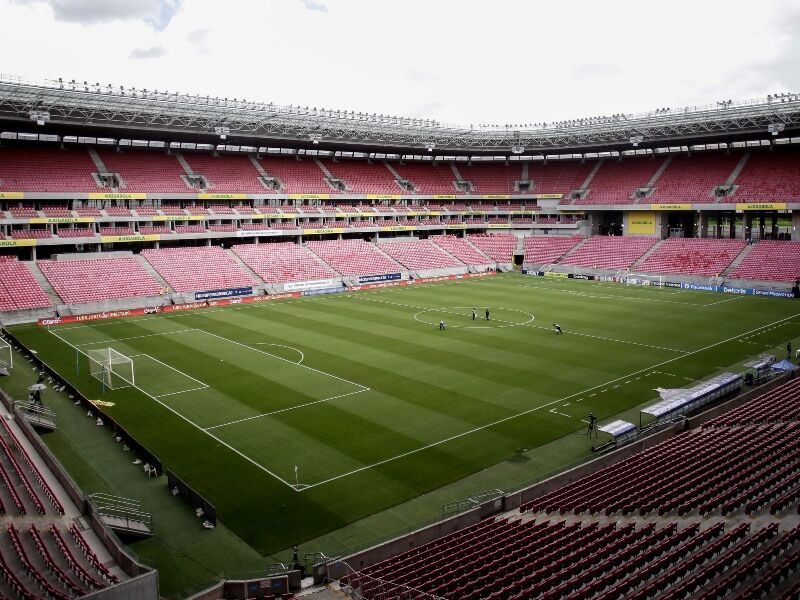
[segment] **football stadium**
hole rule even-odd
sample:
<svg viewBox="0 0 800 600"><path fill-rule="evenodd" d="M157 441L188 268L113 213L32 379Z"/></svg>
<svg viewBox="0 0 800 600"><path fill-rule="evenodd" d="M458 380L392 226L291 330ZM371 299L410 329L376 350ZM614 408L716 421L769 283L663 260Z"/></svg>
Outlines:
<svg viewBox="0 0 800 600"><path fill-rule="evenodd" d="M87 59L78 66L93 78L0 76L0 600L329 599L796 599L800 588L800 94L754 79L753 92L707 102L708 86L687 86L698 102L653 109L620 90L610 92L622 111L597 117L591 93L579 98L584 116L511 124L452 124L442 104L405 116L269 102L275 81L263 83L261 100L238 99L246 65L228 72L228 96L139 87L123 80L127 70L107 74ZM110 36L132 20L158 38L175 40L190 3L142 0L127 7L49 1L0 4L0 15ZM129 64L144 59L156 79L171 68L168 48L127 48ZM336 16L337 2L297 1L296 26ZM558 89L542 99L524 80L518 92L529 95L528 118L558 110ZM187 35L198 60L214 61L212 24ZM342 76L365 70L344 51L328 57ZM418 73L399 95L409 98L439 77ZM496 97L490 107L502 122L512 107ZM432 24L447 21L431 6Z"/></svg>

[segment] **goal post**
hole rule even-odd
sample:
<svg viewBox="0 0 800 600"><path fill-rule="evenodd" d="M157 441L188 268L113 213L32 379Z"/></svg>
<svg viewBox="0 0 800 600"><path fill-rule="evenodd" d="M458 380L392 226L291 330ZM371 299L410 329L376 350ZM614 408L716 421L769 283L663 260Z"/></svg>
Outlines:
<svg viewBox="0 0 800 600"><path fill-rule="evenodd" d="M635 285L659 287L659 288L663 287L663 276L650 274L628 273L625 277L625 281L626 285Z"/></svg>
<svg viewBox="0 0 800 600"><path fill-rule="evenodd" d="M87 354L89 362L91 376L100 381L105 388L113 390L122 388L135 386L135 377L133 360L110 347L99 349L90 350Z"/></svg>
<svg viewBox="0 0 800 600"><path fill-rule="evenodd" d="M1 337L0 338L0 367L2 368L9 369L13 368L13 355L12 348L8 341Z"/></svg>

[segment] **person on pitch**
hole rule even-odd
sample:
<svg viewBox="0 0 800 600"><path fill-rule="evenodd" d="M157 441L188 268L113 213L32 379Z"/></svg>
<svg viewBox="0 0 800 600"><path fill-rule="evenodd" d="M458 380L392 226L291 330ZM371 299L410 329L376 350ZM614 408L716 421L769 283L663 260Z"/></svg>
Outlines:
<svg viewBox="0 0 800 600"><path fill-rule="evenodd" d="M476 310L474 307L472 310L472 320L475 321L476 319Z"/></svg>
<svg viewBox="0 0 800 600"><path fill-rule="evenodd" d="M485 311L485 320L488 321L490 320L490 311L488 307L487 307Z"/></svg>
<svg viewBox="0 0 800 600"><path fill-rule="evenodd" d="M563 334L562 329L560 325L556 323L553 323L553 327L556 334Z"/></svg>
<svg viewBox="0 0 800 600"><path fill-rule="evenodd" d="M439 329L440 331L446 330L446 325L444 320L440 320Z"/></svg>

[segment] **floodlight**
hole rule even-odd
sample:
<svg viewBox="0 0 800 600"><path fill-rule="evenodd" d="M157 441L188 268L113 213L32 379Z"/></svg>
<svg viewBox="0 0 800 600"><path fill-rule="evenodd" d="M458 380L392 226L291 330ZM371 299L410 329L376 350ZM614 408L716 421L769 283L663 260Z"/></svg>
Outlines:
<svg viewBox="0 0 800 600"><path fill-rule="evenodd" d="M782 123L769 123L767 130L771 135L776 136L780 133L785 129L785 125Z"/></svg>
<svg viewBox="0 0 800 600"><path fill-rule="evenodd" d="M632 136L630 139L631 144L635 147L636 147L643 141L643 137L639 135L635 136Z"/></svg>

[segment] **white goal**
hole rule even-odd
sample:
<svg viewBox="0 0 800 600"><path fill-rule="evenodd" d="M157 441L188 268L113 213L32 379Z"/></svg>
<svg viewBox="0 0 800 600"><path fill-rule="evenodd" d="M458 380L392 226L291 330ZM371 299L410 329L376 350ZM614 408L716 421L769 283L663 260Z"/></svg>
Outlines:
<svg viewBox="0 0 800 600"><path fill-rule="evenodd" d="M100 381L104 387L112 390L135 386L135 378L133 360L117 351L111 348L89 350L87 354L89 359L91 376Z"/></svg>
<svg viewBox="0 0 800 600"><path fill-rule="evenodd" d="M663 287L663 277L660 275L656 275L632 273L628 273L625 277L625 281L626 285L637 285Z"/></svg>
<svg viewBox="0 0 800 600"><path fill-rule="evenodd" d="M9 369L13 368L13 354L11 346L6 340L0 337L0 368Z"/></svg>

